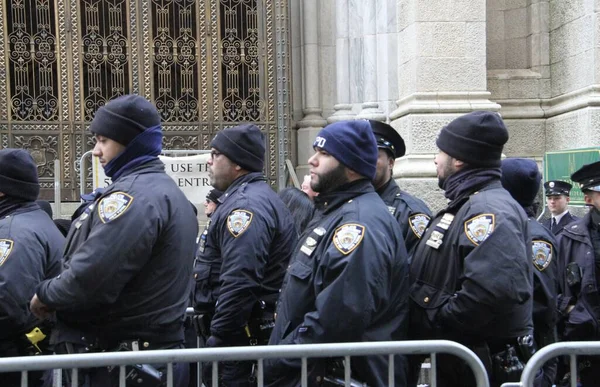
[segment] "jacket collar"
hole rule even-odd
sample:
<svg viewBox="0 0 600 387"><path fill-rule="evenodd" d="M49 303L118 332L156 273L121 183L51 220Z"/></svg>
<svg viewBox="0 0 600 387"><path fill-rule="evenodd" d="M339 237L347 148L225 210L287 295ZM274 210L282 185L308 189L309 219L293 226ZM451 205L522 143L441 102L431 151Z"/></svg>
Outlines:
<svg viewBox="0 0 600 387"><path fill-rule="evenodd" d="M252 172L243 175L234 180L230 186L226 190L217 200L222 204L234 193L243 187L252 182L257 181L266 181L266 177L260 172Z"/></svg>
<svg viewBox="0 0 600 387"><path fill-rule="evenodd" d="M591 239L589 231L590 221L591 223L591 216L588 212L584 217L573 222L563 228L561 232L564 236L578 241L584 243L591 245Z"/></svg>
<svg viewBox="0 0 600 387"><path fill-rule="evenodd" d="M324 194L320 194L314 198L315 206L318 210L326 214L338 208L349 200L369 192L374 192L375 190L371 182L367 179L362 179L342 185L335 191Z"/></svg>

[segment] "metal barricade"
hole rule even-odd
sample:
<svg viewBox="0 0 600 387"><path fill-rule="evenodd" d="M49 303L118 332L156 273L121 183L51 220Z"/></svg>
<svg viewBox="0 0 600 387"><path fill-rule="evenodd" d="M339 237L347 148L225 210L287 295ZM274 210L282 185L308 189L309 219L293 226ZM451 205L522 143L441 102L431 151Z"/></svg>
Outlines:
<svg viewBox="0 0 600 387"><path fill-rule="evenodd" d="M600 355L600 341L586 341L584 342L562 342L549 345L537 351L527 363L523 371L519 382L509 383L504 383L501 387L525 387L532 386L536 375L539 369L549 360L556 357L564 355L569 355L570 361L570 387L577 387L577 366L576 357L580 355Z"/></svg>
<svg viewBox="0 0 600 387"><path fill-rule="evenodd" d="M258 368L257 379L259 387L264 386L263 359L298 358L302 359L301 378L301 386L308 386L307 358L341 357L345 358L345 385L350 387L350 358L356 356L381 355L389 355L388 386L394 386L394 355L430 355L432 360L432 387L435 387L435 365L436 353L444 353L456 356L464 360L472 370L478 387L489 387L487 373L480 359L468 348L455 342L443 340L432 340L430 341L404 341L290 345L187 349L157 350L140 351L39 356L33 362L31 357L0 358L0 372L22 372L22 386L27 386L27 371L59 369L72 369L72 382L78 380L78 369L111 366L120 366L120 386L125 386L125 365L136 364L167 364L167 387L173 386L173 363L213 362L213 376L218 370L218 362L235 360L246 361L257 361ZM218 382L217 378L213 377L212 387L216 387Z"/></svg>

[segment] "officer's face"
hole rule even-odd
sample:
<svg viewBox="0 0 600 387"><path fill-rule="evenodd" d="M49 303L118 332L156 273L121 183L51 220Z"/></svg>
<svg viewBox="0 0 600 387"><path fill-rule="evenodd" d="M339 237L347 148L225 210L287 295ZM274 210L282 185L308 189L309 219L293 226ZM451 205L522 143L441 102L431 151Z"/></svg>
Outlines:
<svg viewBox="0 0 600 387"><path fill-rule="evenodd" d="M320 148L316 147L315 149L315 153L308 161L308 163L311 167L310 171L311 181L310 185L315 192L322 193L334 191L339 186L348 182L349 180L346 172L346 168L336 159L331 155Z"/></svg>
<svg viewBox="0 0 600 387"><path fill-rule="evenodd" d="M593 206L596 210L600 211L600 192L592 191L586 191L584 195L584 199L586 204L590 206Z"/></svg>
<svg viewBox="0 0 600 387"><path fill-rule="evenodd" d="M239 175L240 167L238 166L223 154L212 147L211 156L207 162L208 166L209 177L211 180L211 185L218 190L225 191Z"/></svg>
<svg viewBox="0 0 600 387"><path fill-rule="evenodd" d="M127 147L113 140L103 136L99 135L95 135L96 143L93 150L93 155L99 158L102 167L105 167L105 165L117 156Z"/></svg>
<svg viewBox="0 0 600 387"><path fill-rule="evenodd" d="M209 217L213 214L216 209L217 206L216 203L211 200L205 200L204 205L204 210L205 216Z"/></svg>
<svg viewBox="0 0 600 387"><path fill-rule="evenodd" d="M393 167L395 160L391 157L387 151L383 149L379 149L378 158L376 168L376 174L373 182L374 188L378 189L386 183L388 182L391 177Z"/></svg>
<svg viewBox="0 0 600 387"><path fill-rule="evenodd" d="M458 170L454 165L456 160L444 152L440 150L436 156L434 162L436 166L437 175L438 179L438 186L442 189L444 189L444 185L446 180L453 174Z"/></svg>
<svg viewBox="0 0 600 387"><path fill-rule="evenodd" d="M551 195L546 197L547 205L552 215L558 215L562 213L567 210L567 207L570 200L569 196L563 195Z"/></svg>

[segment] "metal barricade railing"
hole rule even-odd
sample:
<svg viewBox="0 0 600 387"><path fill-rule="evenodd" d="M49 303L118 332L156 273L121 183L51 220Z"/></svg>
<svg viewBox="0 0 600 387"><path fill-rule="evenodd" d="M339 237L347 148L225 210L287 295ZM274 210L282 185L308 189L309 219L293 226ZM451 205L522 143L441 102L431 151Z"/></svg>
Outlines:
<svg viewBox="0 0 600 387"><path fill-rule="evenodd" d="M537 351L527 363L521 376L520 382L504 383L501 387L521 387L532 386L538 370L549 360L556 357L564 355L569 355L570 361L570 387L577 387L577 366L576 357L583 355L600 355L600 341L586 341L584 342L562 342L549 345Z"/></svg>
<svg viewBox="0 0 600 387"><path fill-rule="evenodd" d="M435 386L435 359L437 353L451 354L464 360L473 371L478 387L489 387L487 373L480 359L468 348L455 342L442 340L432 340L430 341L408 341L289 345L188 349L156 350L124 352L96 353L65 355L52 355L35 357L35 362L29 357L0 358L0 372L22 372L22 386L27 386L27 371L59 369L72 369L72 380L75 381L78 377L77 369L111 366L120 366L120 386L125 386L125 365L136 364L167 364L167 387L173 386L173 363L209 362L213 364L213 376L218 370L218 361L257 361L258 369L257 381L259 387L264 385L263 359L290 358L302 358L301 379L301 386L306 387L308 383L307 358L341 357L345 358L345 385L350 387L350 374L349 370L350 358L356 356L389 355L388 386L394 386L394 355L430 355L432 360L432 386ZM218 382L217 378L213 377L213 386L216 387Z"/></svg>

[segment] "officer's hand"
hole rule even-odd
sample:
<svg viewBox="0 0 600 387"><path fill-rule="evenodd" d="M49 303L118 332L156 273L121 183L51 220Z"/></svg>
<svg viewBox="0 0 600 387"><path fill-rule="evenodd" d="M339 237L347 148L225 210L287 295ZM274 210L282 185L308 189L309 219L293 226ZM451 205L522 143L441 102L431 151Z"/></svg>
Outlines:
<svg viewBox="0 0 600 387"><path fill-rule="evenodd" d="M33 314L38 318L43 320L51 316L53 312L54 311L41 302L36 293L31 300L30 303L30 309Z"/></svg>

